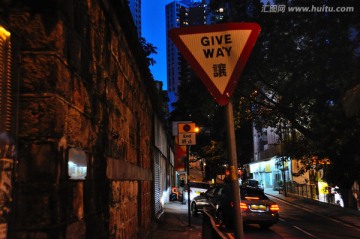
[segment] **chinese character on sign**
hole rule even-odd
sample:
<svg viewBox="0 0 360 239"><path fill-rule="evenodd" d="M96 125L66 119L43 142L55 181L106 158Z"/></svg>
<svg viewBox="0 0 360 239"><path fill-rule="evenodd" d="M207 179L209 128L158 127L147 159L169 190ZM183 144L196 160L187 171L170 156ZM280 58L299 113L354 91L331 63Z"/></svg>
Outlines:
<svg viewBox="0 0 360 239"><path fill-rule="evenodd" d="M213 75L214 77L218 77L227 76L226 69L226 64L214 64L213 67Z"/></svg>

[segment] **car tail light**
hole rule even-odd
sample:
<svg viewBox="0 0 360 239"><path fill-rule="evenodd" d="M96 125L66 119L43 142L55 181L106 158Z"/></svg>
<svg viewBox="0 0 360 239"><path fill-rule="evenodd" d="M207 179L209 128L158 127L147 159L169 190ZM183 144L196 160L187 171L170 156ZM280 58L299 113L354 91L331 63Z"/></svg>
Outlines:
<svg viewBox="0 0 360 239"><path fill-rule="evenodd" d="M241 211L246 211L248 207L249 206L245 203L242 203L241 201L240 206ZM232 202L230 203L231 207L234 207L234 203Z"/></svg>
<svg viewBox="0 0 360 239"><path fill-rule="evenodd" d="M247 204L245 203L240 203L240 208L242 211L246 211L247 209Z"/></svg>
<svg viewBox="0 0 360 239"><path fill-rule="evenodd" d="M277 204L274 204L270 206L270 211L274 213L279 212L279 208Z"/></svg>
<svg viewBox="0 0 360 239"><path fill-rule="evenodd" d="M259 197L250 197L246 196L245 199L248 200L259 200Z"/></svg>

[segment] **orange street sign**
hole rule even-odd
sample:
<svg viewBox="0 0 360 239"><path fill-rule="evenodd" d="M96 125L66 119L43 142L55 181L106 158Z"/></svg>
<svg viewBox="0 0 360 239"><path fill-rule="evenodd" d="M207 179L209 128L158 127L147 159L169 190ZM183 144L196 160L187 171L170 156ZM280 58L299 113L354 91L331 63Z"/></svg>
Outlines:
<svg viewBox="0 0 360 239"><path fill-rule="evenodd" d="M235 87L240 77L244 67L260 32L260 26L256 23L227 23L223 24L200 26L194 26L179 28L174 28L169 31L169 36L192 67L201 79L219 105L227 105L231 97Z"/></svg>
<svg viewBox="0 0 360 239"><path fill-rule="evenodd" d="M196 133L196 127L195 123L178 123L178 133Z"/></svg>

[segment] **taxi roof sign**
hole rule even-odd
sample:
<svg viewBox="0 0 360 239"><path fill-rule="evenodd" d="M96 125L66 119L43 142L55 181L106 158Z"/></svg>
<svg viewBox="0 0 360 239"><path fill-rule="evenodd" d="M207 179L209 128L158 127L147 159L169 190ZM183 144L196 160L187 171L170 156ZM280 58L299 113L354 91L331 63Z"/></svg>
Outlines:
<svg viewBox="0 0 360 239"><path fill-rule="evenodd" d="M201 79L219 105L224 105L228 104L237 83L240 77L249 56L260 32L260 26L256 23L227 23L222 24L199 26L192 26L180 28L174 28L169 31L169 36L192 67Z"/></svg>

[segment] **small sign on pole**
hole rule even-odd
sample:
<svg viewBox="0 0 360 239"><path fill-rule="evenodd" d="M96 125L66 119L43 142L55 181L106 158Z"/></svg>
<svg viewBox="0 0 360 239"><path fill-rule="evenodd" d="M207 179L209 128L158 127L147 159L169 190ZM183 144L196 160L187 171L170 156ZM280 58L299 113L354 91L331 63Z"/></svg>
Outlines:
<svg viewBox="0 0 360 239"><path fill-rule="evenodd" d="M179 123L178 126L178 143L180 146L195 145L196 145L196 128L195 123L194 123L188 122L190 123Z"/></svg>
<svg viewBox="0 0 360 239"><path fill-rule="evenodd" d="M178 144L182 146L189 145L196 145L196 133L179 133L178 136L179 137L178 140Z"/></svg>

